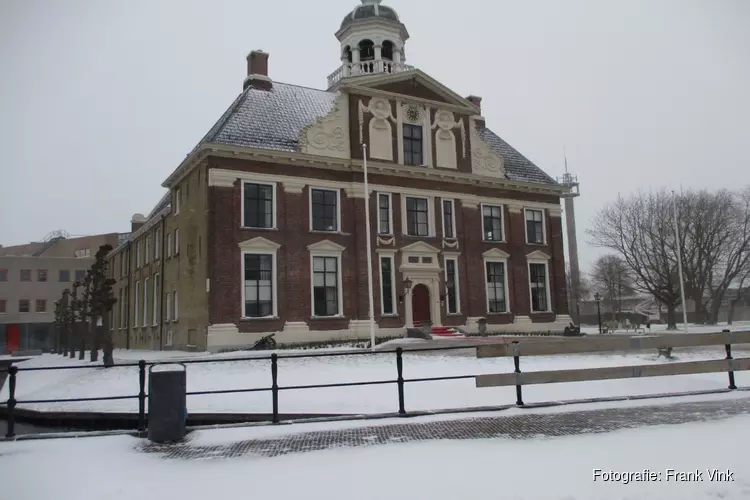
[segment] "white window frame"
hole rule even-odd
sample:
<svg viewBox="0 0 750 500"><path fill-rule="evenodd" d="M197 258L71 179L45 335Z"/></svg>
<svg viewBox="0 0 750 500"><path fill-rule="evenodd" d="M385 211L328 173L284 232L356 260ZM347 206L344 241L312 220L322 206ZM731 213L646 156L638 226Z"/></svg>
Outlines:
<svg viewBox="0 0 750 500"><path fill-rule="evenodd" d="M241 180L241 203L240 226L242 229L265 230L277 230L277 182L267 181ZM245 213L244 206L245 202L244 189L246 184L252 184L272 187L272 224L270 228L260 227L246 226L244 218Z"/></svg>
<svg viewBox="0 0 750 500"><path fill-rule="evenodd" d="M524 209L524 228L526 243L534 245L547 245L546 222L546 210L542 208L537 208L529 207ZM533 243L529 241L528 227L527 223L528 221L527 217L527 213L532 211L541 212L542 214L542 233L543 239L541 243Z"/></svg>
<svg viewBox="0 0 750 500"><path fill-rule="evenodd" d="M482 238L482 242L497 243L506 243L506 229L505 210L505 206L501 204L481 203L480 206L480 222ZM500 208L501 232L501 240L487 240L484 228L484 207Z"/></svg>
<svg viewBox="0 0 750 500"><path fill-rule="evenodd" d="M388 192L377 192L376 203L376 214L377 234L385 236L391 236L395 234L393 223L393 198L392 193ZM381 232L380 223L380 195L387 196L388 200L388 212L389 228L389 232Z"/></svg>
<svg viewBox="0 0 750 500"><path fill-rule="evenodd" d="M161 228L157 228L155 231L154 244L154 260L157 260L161 258Z"/></svg>
<svg viewBox="0 0 750 500"><path fill-rule="evenodd" d="M172 256L173 244L173 237L172 232L168 232L167 235L167 253L166 257L169 258Z"/></svg>
<svg viewBox="0 0 750 500"><path fill-rule="evenodd" d="M136 241L136 269L141 267L141 240Z"/></svg>
<svg viewBox="0 0 750 500"><path fill-rule="evenodd" d="M496 248L484 252L483 257L483 284L485 299L485 310L486 314L496 315L511 314L511 300L509 288L509 261L510 255L503 251ZM490 313L489 298L487 291L487 263L504 263L504 289L506 304L506 311L502 312L494 312Z"/></svg>
<svg viewBox="0 0 750 500"><path fill-rule="evenodd" d="M527 258L527 283L529 294L529 310L531 314L543 314L552 312L550 281L550 271L549 260L545 258L535 258ZM533 311L533 304L531 284L530 277L531 279L530 266L532 264L543 264L545 267L545 282L547 305L547 309L543 311Z"/></svg>
<svg viewBox="0 0 750 500"><path fill-rule="evenodd" d="M173 331L171 330L167 330L166 335L165 346L171 347L173 344Z"/></svg>
<svg viewBox="0 0 750 500"><path fill-rule="evenodd" d="M398 307L396 289L396 281L395 256L396 250L388 252L384 251L378 252L379 280L380 301L381 311L381 316L387 317L398 316ZM390 259L391 263L391 269L390 273L391 281L391 296L393 307L393 311L389 313L384 312L383 289L383 276L382 259Z"/></svg>
<svg viewBox="0 0 750 500"><path fill-rule="evenodd" d="M341 195L341 189L328 187L316 186L310 185L312 186L308 186L308 199L309 221L309 231L317 233L325 233L332 234L343 233L342 228ZM327 191L336 193L336 199L337 209L336 213L337 221L337 227L336 231L330 231L314 230L313 227L312 191L315 190Z"/></svg>
<svg viewBox="0 0 750 500"><path fill-rule="evenodd" d="M179 301L178 292L175 290L173 293L173 305L174 311L173 318L173 322L177 322L179 319Z"/></svg>
<svg viewBox="0 0 750 500"><path fill-rule="evenodd" d="M142 327L148 327L148 286L150 278L146 277L143 282L143 310Z"/></svg>
<svg viewBox="0 0 750 500"><path fill-rule="evenodd" d="M343 298L344 292L343 288L342 261L343 247L340 249L315 249L313 245L308 246L310 257L310 287L311 295L310 299L311 313L311 317L318 318L339 318L344 317L343 310ZM338 291L337 295L338 301L338 314L330 316L319 316L315 315L314 298L314 257L333 257L337 258L337 283ZM328 243L332 246L336 245Z"/></svg>
<svg viewBox="0 0 750 500"><path fill-rule="evenodd" d="M435 197L428 195L401 195L402 230L402 234L414 238L431 238L436 236L435 211ZM425 236L408 235L408 224L407 203L407 199L422 199L427 200L428 220L428 234Z"/></svg>
<svg viewBox="0 0 750 500"><path fill-rule="evenodd" d="M174 216L175 216L179 215L180 211L180 202L181 188L177 187L174 192Z"/></svg>
<svg viewBox="0 0 750 500"><path fill-rule="evenodd" d="M164 295L166 295L166 301L165 318L164 322L168 324L171 320L172 312L172 292L168 292Z"/></svg>
<svg viewBox="0 0 750 500"><path fill-rule="evenodd" d="M158 273L153 276L153 311L152 326L159 326L159 305L160 295L159 282L160 274Z"/></svg>
<svg viewBox="0 0 750 500"><path fill-rule="evenodd" d="M440 203L441 217L443 238L447 238L445 235L445 219L444 205L443 207L444 202L449 202L451 205L451 218L450 222L453 236L447 239L457 239L456 226L456 216L455 209L456 207L455 200L450 198L441 198Z"/></svg>
<svg viewBox="0 0 750 500"><path fill-rule="evenodd" d="M454 316L461 315L461 304L460 283L459 260L459 254L444 254L444 276L446 285L445 294L445 309L446 315ZM447 261L454 261L455 277L456 303L456 311L451 312L449 309L448 292L447 288L448 274Z"/></svg>
<svg viewBox="0 0 750 500"><path fill-rule="evenodd" d="M134 316L133 327L135 328L139 327L140 322L139 324L140 306L139 301L140 281L136 281L134 289Z"/></svg>
<svg viewBox="0 0 750 500"><path fill-rule="evenodd" d="M151 237L150 233L144 237L144 264L148 264L150 261L151 241L150 243Z"/></svg>
<svg viewBox="0 0 750 500"><path fill-rule="evenodd" d="M277 248L271 249L249 249L241 251L241 319L246 320L258 320L274 318L278 318L278 300L277 267ZM245 255L270 255L272 263L272 278L271 282L272 290L272 311L270 316L256 317L249 317L245 315L246 311L245 306L246 299L245 280Z"/></svg>
<svg viewBox="0 0 750 500"><path fill-rule="evenodd" d="M179 255L180 246L179 235L179 229L175 229L174 234L174 254L172 254L176 256Z"/></svg>

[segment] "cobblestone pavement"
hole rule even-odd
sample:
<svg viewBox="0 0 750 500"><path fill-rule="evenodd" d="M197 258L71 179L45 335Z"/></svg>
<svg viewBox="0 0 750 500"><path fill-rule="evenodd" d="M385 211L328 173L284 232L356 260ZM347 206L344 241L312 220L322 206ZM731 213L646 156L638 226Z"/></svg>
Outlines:
<svg viewBox="0 0 750 500"><path fill-rule="evenodd" d="M270 438L241 441L229 444L205 446L191 445L189 435L183 443L163 445L146 442L136 446L139 451L159 454L166 459L179 459L200 460L230 458L248 455L268 457L335 448L346 448L408 442L448 439L481 439L501 437L515 439L533 438L543 436L560 436L607 432L622 429L668 424L709 421L744 414L750 414L750 397L730 400L673 404L669 405L617 408L544 414L536 414L458 419L420 423L416 421L406 420L402 423L346 429L298 433Z"/></svg>

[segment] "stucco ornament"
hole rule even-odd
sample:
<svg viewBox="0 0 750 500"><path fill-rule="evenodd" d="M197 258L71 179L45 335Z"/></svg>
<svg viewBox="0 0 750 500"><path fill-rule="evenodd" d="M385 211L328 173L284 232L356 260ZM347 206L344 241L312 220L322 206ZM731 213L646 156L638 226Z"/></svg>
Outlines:
<svg viewBox="0 0 750 500"><path fill-rule="evenodd" d="M301 152L311 154L344 158L350 158L348 134L349 127L348 122L348 96L342 94L336 100L333 108L329 114L317 120L310 125L302 129L299 140Z"/></svg>
<svg viewBox="0 0 750 500"><path fill-rule="evenodd" d="M435 130L436 158L437 166L445 168L457 168L456 139L453 130L458 128L462 139L462 154L465 159L467 152L467 147L466 134L463 120L460 118L456 121L453 113L446 110L438 110L435 115L435 119L431 126L431 130Z"/></svg>
<svg viewBox="0 0 750 500"><path fill-rule="evenodd" d="M389 101L385 99L376 97L372 97L366 106L361 99L358 104L359 131L360 135L360 143L364 142L364 135L365 113L369 113L372 115L368 123L369 133L369 146L368 151L371 158L389 161L393 161L393 151L392 128L391 122L396 123L396 119L393 115L391 105Z"/></svg>
<svg viewBox="0 0 750 500"><path fill-rule="evenodd" d="M491 150L489 146L479 135L476 123L474 122L471 127L472 159L472 171L477 174L495 177L505 177L505 173L504 162L502 156Z"/></svg>

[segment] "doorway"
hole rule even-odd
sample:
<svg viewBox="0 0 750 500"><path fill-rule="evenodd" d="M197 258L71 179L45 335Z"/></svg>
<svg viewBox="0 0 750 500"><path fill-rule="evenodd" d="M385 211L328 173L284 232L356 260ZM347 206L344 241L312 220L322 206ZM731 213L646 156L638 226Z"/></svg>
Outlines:
<svg viewBox="0 0 750 500"><path fill-rule="evenodd" d="M8 325L7 329L6 352L9 353L20 350L21 340L20 329L20 325L16 324Z"/></svg>
<svg viewBox="0 0 750 500"><path fill-rule="evenodd" d="M430 299L430 292L427 286L423 284L416 284L412 290L412 322L416 325L422 322L431 320Z"/></svg>

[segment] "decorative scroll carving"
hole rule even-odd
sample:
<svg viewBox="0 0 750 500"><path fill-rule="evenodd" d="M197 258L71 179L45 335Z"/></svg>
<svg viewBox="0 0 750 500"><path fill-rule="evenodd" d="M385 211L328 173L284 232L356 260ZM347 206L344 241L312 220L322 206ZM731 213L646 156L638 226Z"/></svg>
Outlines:
<svg viewBox="0 0 750 500"><path fill-rule="evenodd" d="M393 237L387 238L383 238L379 236L377 238L377 244L386 246L395 245L395 238Z"/></svg>
<svg viewBox="0 0 750 500"><path fill-rule="evenodd" d="M369 122L369 146L368 151L371 158L393 161L392 127L391 122L396 123L397 121L393 115L391 105L389 101L385 99L377 97L372 97L367 105L363 104L362 99L358 103L358 113L359 123L360 143L364 142L364 137L363 132L365 119L364 112L369 112L372 116Z"/></svg>
<svg viewBox="0 0 750 500"><path fill-rule="evenodd" d="M348 94L341 94L336 100L333 108L329 114L317 120L313 123L303 128L300 134L299 141L301 152L309 154L342 158L350 158L349 129Z"/></svg>
<svg viewBox="0 0 750 500"><path fill-rule="evenodd" d="M489 146L479 135L476 122L473 122L471 126L472 160L472 171L477 174L495 177L505 177L504 162L502 156L491 150Z"/></svg>
<svg viewBox="0 0 750 500"><path fill-rule="evenodd" d="M436 113L434 122L431 125L431 130L438 129L435 133L436 145L436 166L446 168L457 168L456 147L456 141L453 129L460 129L463 147L463 157L466 158L466 151L467 147L466 134L463 120L459 117L458 121L454 121L455 118L452 112L445 110L440 110Z"/></svg>

